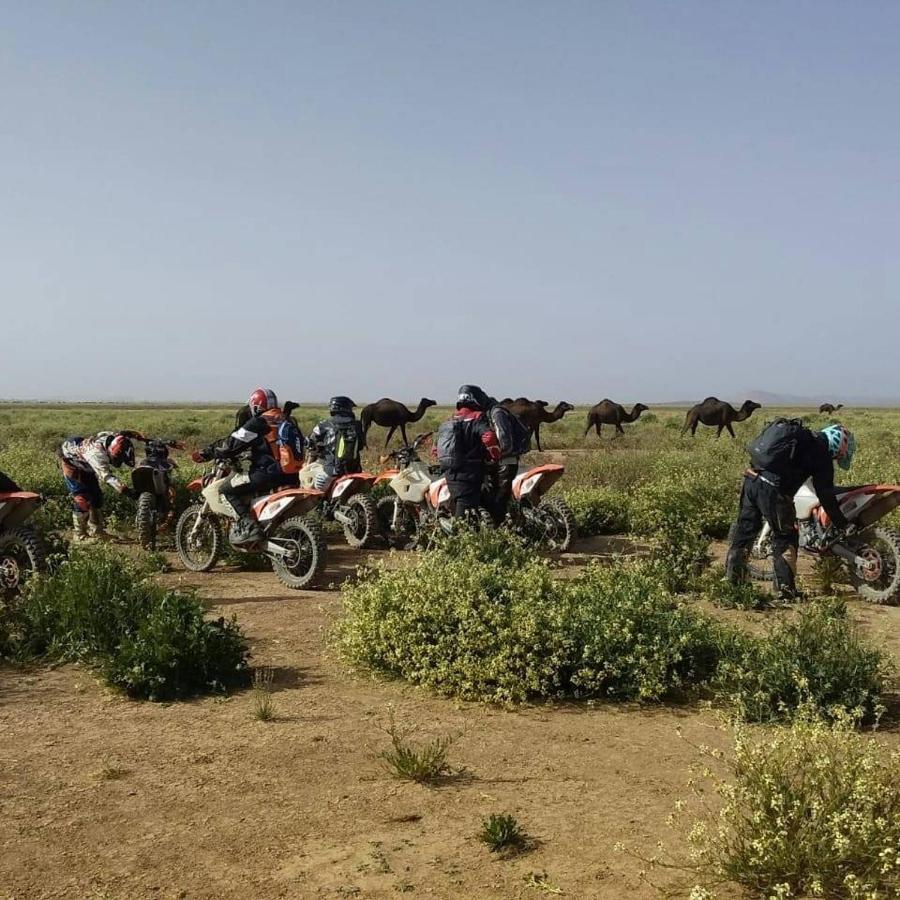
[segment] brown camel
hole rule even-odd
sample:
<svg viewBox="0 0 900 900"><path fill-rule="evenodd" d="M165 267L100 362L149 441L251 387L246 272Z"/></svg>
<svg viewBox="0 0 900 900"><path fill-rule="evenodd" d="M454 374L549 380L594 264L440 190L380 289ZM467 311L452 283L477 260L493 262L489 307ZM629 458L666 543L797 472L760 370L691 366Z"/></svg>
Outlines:
<svg viewBox="0 0 900 900"><path fill-rule="evenodd" d="M825 403L819 406L819 413L831 414L843 408L843 404L832 405L831 403Z"/></svg>
<svg viewBox="0 0 900 900"><path fill-rule="evenodd" d="M361 412L360 419L363 429L366 434L373 423L389 429L384 447L387 447L393 434L399 428L405 445L409 445L405 428L407 424L419 421L429 407L436 405L436 401L422 397L415 411L412 411L402 403L388 398L383 398L376 402L365 406Z"/></svg>
<svg viewBox="0 0 900 900"><path fill-rule="evenodd" d="M694 406L688 411L682 433L683 435L689 428L693 437L699 424L717 428L717 440L720 436L723 429L727 429L732 438L736 437L732 427L733 422L747 420L755 409L761 408L761 404L750 400L745 400L739 411L730 404L713 397L707 397L704 401Z"/></svg>
<svg viewBox="0 0 900 900"><path fill-rule="evenodd" d="M587 426L584 434L585 438L593 426L599 439L601 435L601 424L614 425L616 433L624 434L624 430L621 426L623 422L628 423L636 421L643 411L647 411L649 407L641 403L635 404L629 414L623 406L608 399L604 399L589 410L587 417Z"/></svg>
<svg viewBox="0 0 900 900"><path fill-rule="evenodd" d="M534 437L538 451L542 450L540 439L540 424L558 421L568 412L574 409L572 405L561 400L552 411L546 409L548 404L543 401L531 401L523 397L508 403L504 401L503 405L519 419Z"/></svg>

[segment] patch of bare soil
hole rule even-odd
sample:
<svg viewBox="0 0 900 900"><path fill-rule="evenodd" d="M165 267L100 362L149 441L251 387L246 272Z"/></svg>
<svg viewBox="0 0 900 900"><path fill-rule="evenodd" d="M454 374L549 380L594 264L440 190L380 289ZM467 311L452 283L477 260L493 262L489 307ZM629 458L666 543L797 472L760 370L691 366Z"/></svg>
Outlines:
<svg viewBox="0 0 900 900"><path fill-rule="evenodd" d="M547 873L548 884L575 898L654 897L638 876L638 863L613 851L616 841L651 852L657 840L674 840L664 823L675 799L685 795L690 766L697 760L690 743L723 744L715 714L702 709L574 704L527 708L514 711L438 699L396 683L380 683L350 676L328 650L327 634L341 607L337 590L287 592L271 573L220 569L202 577L175 572L166 581L199 586L214 613L236 616L251 640L254 663L273 668L276 720L264 724L251 716L252 692L169 705L127 701L103 688L89 671L76 666L26 671L0 668L0 898L392 898L403 892L415 897L528 898L547 892L529 883L531 873ZM378 759L390 742L384 730L392 707L398 724L419 726L422 738L449 733L458 736L450 751L451 764L463 774L435 788L395 781ZM511 811L536 841L532 850L510 859L495 858L475 837L483 816ZM894 653L899 611L854 605L868 629L891 637ZM336 580L351 576L359 557L335 544L330 566Z"/></svg>

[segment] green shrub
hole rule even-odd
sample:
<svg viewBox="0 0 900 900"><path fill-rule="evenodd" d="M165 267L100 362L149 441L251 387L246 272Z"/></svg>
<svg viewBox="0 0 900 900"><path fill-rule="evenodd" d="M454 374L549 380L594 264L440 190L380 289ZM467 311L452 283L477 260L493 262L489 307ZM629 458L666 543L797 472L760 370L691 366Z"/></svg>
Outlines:
<svg viewBox="0 0 900 900"><path fill-rule="evenodd" d="M756 896L785 897L856 898L870 900L900 896L900 752L888 752L870 737L853 733L848 722L828 724L804 714L789 728L763 733L739 728L728 776L713 779L713 787L722 803L718 814L707 814L690 828L679 828L690 835L695 857L689 866L709 887L695 889L693 896L713 897L720 886L740 884ZM731 890L718 896L735 896Z"/></svg>
<svg viewBox="0 0 900 900"><path fill-rule="evenodd" d="M105 547L75 547L54 574L33 579L15 610L14 637L9 646L17 657L62 660L83 659L97 665L109 682L133 696L157 700L176 698L244 683L247 678L247 644L235 621L206 621L201 603L192 595L169 590L150 580L145 569Z"/></svg>
<svg viewBox="0 0 900 900"><path fill-rule="evenodd" d="M387 732L391 739L391 747L380 754L381 758L389 772L397 778L423 784L436 784L450 775L451 771L448 759L448 752L453 742L453 737L448 735L437 737L424 744L414 744L407 739L415 729L411 728L402 729L396 723L392 714Z"/></svg>
<svg viewBox="0 0 900 900"><path fill-rule="evenodd" d="M491 852L508 853L524 849L528 843L527 835L515 817L509 814L493 814L483 820L481 829L478 835L479 839L488 846Z"/></svg>
<svg viewBox="0 0 900 900"><path fill-rule="evenodd" d="M749 610L759 610L766 609L772 606L773 595L752 581L747 580L733 584L726 578L724 568L716 567L707 572L702 585L702 595L712 603L722 608Z"/></svg>
<svg viewBox="0 0 900 900"><path fill-rule="evenodd" d="M783 717L808 704L826 716L850 714L864 722L876 719L880 710L880 698L891 670L889 659L885 653L867 643L849 618L843 602L831 600L810 603L794 617L782 619L763 639L746 635L735 639L721 661L716 681L719 691L733 702L744 717L751 721L766 721Z"/></svg>
<svg viewBox="0 0 900 900"><path fill-rule="evenodd" d="M550 565L504 531L488 533L461 532L435 550L401 569L376 566L354 584L344 587L344 616L337 628L337 642L344 657L353 665L463 698L518 702L531 698L564 696L655 699L710 678L715 668L719 628L709 619L677 601L653 567L621 564L608 568L595 566L570 581L554 580Z"/></svg>
<svg viewBox="0 0 900 900"><path fill-rule="evenodd" d="M564 498L574 513L579 535L616 534L629 531L628 496L623 492L605 487L575 487L567 489L564 493Z"/></svg>

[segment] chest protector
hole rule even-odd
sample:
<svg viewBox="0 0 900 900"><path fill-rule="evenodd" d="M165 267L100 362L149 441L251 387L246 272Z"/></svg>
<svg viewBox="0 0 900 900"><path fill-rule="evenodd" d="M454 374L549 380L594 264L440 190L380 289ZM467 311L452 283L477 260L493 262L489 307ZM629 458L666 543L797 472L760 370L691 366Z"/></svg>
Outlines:
<svg viewBox="0 0 900 900"><path fill-rule="evenodd" d="M290 419L286 418L281 410L276 408L262 413L262 417L269 425L265 439L271 453L283 474L294 474L300 471L303 465L303 444L299 431L296 426Z"/></svg>

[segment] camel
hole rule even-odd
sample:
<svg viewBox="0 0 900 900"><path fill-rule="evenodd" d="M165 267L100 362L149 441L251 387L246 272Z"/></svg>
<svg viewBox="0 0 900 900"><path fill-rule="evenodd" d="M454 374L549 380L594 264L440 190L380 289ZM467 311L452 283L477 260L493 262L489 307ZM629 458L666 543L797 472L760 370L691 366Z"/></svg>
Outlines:
<svg viewBox="0 0 900 900"><path fill-rule="evenodd" d="M363 429L366 434L373 423L389 429L384 446L387 447L396 429L400 429L404 444L408 446L408 440L405 428L407 424L420 421L428 407L436 406L436 401L424 397L421 398L415 411L412 411L402 403L388 398L383 398L376 402L365 406L361 412L360 419Z"/></svg>
<svg viewBox="0 0 900 900"><path fill-rule="evenodd" d="M504 402L503 405L518 418L534 437L538 451L542 450L540 439L540 427L542 423L559 421L568 412L573 410L574 406L562 400L551 412L546 409L548 404L543 401L531 401L523 397L508 403Z"/></svg>
<svg viewBox="0 0 900 900"><path fill-rule="evenodd" d="M735 435L732 426L732 422L743 421L750 417L755 409L761 408L761 404L751 400L745 400L738 412L732 405L715 397L707 397L704 401L694 406L688 411L682 433L683 435L689 428L693 437L699 424L717 428L717 440L720 436L723 429L727 430L733 439Z"/></svg>
<svg viewBox="0 0 900 900"><path fill-rule="evenodd" d="M830 414L835 412L843 408L843 404L832 405L831 403L825 403L819 406L819 413Z"/></svg>
<svg viewBox="0 0 900 900"><path fill-rule="evenodd" d="M596 430L597 436L601 437L601 424L614 425L616 433L624 434L624 430L621 426L623 422L628 423L636 421L643 412L649 409L646 405L639 403L634 406L629 414L623 406L608 399L604 399L589 410L587 417L587 426L584 434L585 438L593 426Z"/></svg>

